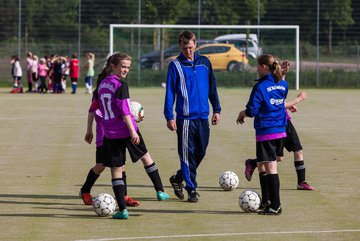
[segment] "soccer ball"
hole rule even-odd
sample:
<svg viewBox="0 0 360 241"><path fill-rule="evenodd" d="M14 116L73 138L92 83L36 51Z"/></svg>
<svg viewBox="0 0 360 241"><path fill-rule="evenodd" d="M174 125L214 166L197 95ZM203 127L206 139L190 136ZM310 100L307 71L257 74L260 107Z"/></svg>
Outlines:
<svg viewBox="0 0 360 241"><path fill-rule="evenodd" d="M261 202L261 199L258 193L252 190L246 190L242 192L239 197L239 205L242 210L246 212L253 212L257 211L260 206Z"/></svg>
<svg viewBox="0 0 360 241"><path fill-rule="evenodd" d="M131 109L131 112L134 117L136 122L140 122L140 119L144 117L144 111L143 107L140 103L135 101L131 101L130 105Z"/></svg>
<svg viewBox="0 0 360 241"><path fill-rule="evenodd" d="M239 179L237 175L234 172L230 171L225 171L219 178L219 185L226 191L231 191L237 188L237 187L239 183Z"/></svg>
<svg viewBox="0 0 360 241"><path fill-rule="evenodd" d="M103 217L108 216L114 213L116 208L116 202L114 198L109 194L105 193L102 193L97 196L93 202L93 208L96 214Z"/></svg>

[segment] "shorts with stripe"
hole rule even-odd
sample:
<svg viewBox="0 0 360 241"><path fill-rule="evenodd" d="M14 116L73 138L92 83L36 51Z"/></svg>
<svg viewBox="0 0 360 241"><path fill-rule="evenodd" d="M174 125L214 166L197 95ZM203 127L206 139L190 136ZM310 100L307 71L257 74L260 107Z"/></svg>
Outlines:
<svg viewBox="0 0 360 241"><path fill-rule="evenodd" d="M281 139L270 140L266 141L256 142L256 152L257 162L267 162L276 161L276 157L279 156L283 156L283 152L284 142L285 138L279 138Z"/></svg>
<svg viewBox="0 0 360 241"><path fill-rule="evenodd" d="M131 143L131 137L124 138L118 139L109 139L105 137L104 138L105 158L102 164L107 167L120 167L125 165L126 159L126 149L127 149L132 160L132 162L136 162L148 152L144 141L139 130L137 133L140 138L140 142L138 145Z"/></svg>

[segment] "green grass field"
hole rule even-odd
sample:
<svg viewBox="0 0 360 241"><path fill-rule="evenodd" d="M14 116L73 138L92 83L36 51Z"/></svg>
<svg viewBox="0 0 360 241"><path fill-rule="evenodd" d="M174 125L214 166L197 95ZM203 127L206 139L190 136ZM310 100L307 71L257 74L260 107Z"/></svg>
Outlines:
<svg viewBox="0 0 360 241"><path fill-rule="evenodd" d="M177 200L167 180L179 166L176 147L176 134L167 130L162 113L164 88L130 89L132 99L144 104L145 120L139 125L150 153L157 164L166 190L172 196L168 202L158 202L150 181L141 164L128 162L127 169L129 194L141 202L141 206L129 209L129 219L124 221L97 217L91 207L83 205L77 194L88 172L95 162L95 144L90 145L84 142L87 112L91 97L81 89L77 95L7 94L11 90L2 88L0 92L1 113L0 118L1 131L0 150L1 155L0 184L0 241L23 240L44 240L48 241L85 240L265 240L273 241L304 240L328 241L333 240L360 240L360 192L358 186L359 178L360 138L360 90L306 90L309 98L299 105L299 112L292 115L294 124L302 140L307 171L307 181L317 189L312 192L296 190L296 176L291 153L285 153L285 160L279 165L283 214L279 216L264 216L242 212L238 205L238 196L245 188L260 191L257 173L250 183L244 177L244 160L255 156L254 132L251 118L243 125L236 125L235 121L239 111L245 107L251 89L218 89L223 110L220 125L211 128L211 138L206 157L198 170L198 178L200 198L198 203L193 204ZM222 191L218 184L218 176L227 169L236 172L241 180L237 190L230 192ZM110 171L106 169L92 190L93 195L105 192L112 194ZM291 90L287 99L293 99L298 92Z"/></svg>

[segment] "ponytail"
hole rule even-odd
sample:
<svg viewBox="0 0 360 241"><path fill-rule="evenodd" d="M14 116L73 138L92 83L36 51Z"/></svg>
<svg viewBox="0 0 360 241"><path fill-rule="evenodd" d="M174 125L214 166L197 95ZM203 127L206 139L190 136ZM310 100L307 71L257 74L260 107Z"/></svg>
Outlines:
<svg viewBox="0 0 360 241"><path fill-rule="evenodd" d="M283 76L281 66L279 63L278 59L272 55L268 54L266 54L259 56L258 59L257 58L258 64L265 65L267 66L269 70L275 78L276 82L280 82Z"/></svg>

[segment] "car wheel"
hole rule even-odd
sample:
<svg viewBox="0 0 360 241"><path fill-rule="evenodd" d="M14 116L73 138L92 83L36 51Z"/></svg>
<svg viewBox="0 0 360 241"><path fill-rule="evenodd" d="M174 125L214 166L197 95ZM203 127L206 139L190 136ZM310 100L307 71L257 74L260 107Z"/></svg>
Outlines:
<svg viewBox="0 0 360 241"><path fill-rule="evenodd" d="M161 64L159 62L155 62L154 64L153 62L152 69L152 70L159 71L161 67Z"/></svg>
<svg viewBox="0 0 360 241"><path fill-rule="evenodd" d="M228 67L228 71L231 72L243 72L245 69L244 63L234 62L230 62L232 63L229 63Z"/></svg>

